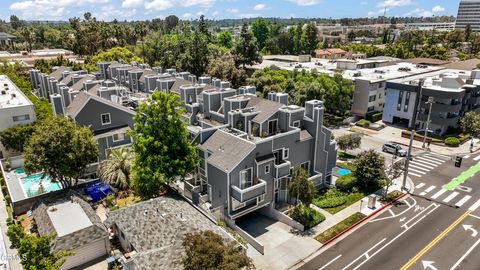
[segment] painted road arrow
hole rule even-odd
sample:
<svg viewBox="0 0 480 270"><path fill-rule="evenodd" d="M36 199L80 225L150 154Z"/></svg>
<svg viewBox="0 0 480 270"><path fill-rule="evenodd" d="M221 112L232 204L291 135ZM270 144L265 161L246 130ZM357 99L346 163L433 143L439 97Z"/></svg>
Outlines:
<svg viewBox="0 0 480 270"><path fill-rule="evenodd" d="M475 237L479 234L478 233L477 230L474 229L472 225L462 225L466 232L467 231L472 231L472 235L470 236Z"/></svg>
<svg viewBox="0 0 480 270"><path fill-rule="evenodd" d="M432 261L423 261L422 259L422 264L424 269L427 270L425 269L437 270L437 268L432 264L436 263Z"/></svg>

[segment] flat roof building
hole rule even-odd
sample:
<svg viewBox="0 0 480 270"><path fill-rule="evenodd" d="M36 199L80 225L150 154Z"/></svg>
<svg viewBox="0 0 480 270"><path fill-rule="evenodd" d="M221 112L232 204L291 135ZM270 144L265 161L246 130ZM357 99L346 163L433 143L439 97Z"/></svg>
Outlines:
<svg viewBox="0 0 480 270"><path fill-rule="evenodd" d="M470 24L472 31L480 32L480 0L461 0L459 6L455 28L458 29L465 29Z"/></svg>

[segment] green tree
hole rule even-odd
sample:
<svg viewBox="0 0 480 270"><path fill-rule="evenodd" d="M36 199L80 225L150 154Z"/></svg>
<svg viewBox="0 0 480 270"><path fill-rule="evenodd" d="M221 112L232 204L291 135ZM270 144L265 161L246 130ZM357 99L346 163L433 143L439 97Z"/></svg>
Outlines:
<svg viewBox="0 0 480 270"><path fill-rule="evenodd" d="M200 76L204 74L207 68L209 52L208 47L208 40L206 36L197 30L193 32L193 37L189 38L187 47L185 53L182 54L182 65L183 69L188 71L196 75L196 76Z"/></svg>
<svg viewBox="0 0 480 270"><path fill-rule="evenodd" d="M25 231L21 225L17 224L13 224L9 226L8 226L6 234L8 237L10 241L13 248L18 248L20 245L20 240L24 238L26 234Z"/></svg>
<svg viewBox="0 0 480 270"><path fill-rule="evenodd" d="M101 162L97 169L97 173L101 180L108 184L118 188L122 190L126 190L130 189L131 185L131 169L134 157L134 155L129 148L123 147L114 149L110 152L107 159Z"/></svg>
<svg viewBox="0 0 480 270"><path fill-rule="evenodd" d="M245 81L247 76L245 70L236 67L235 62L233 56L229 53L219 56L221 57L213 56L211 58L207 70L207 75L231 82L233 87L239 87L243 85Z"/></svg>
<svg viewBox="0 0 480 270"><path fill-rule="evenodd" d="M467 24L464 32L465 40L465 41L469 41L472 34L472 29L470 24Z"/></svg>
<svg viewBox="0 0 480 270"><path fill-rule="evenodd" d="M96 143L93 139L93 135L91 131L88 127L80 127L71 119L64 117L53 117L38 124L33 135L30 138L24 149L25 168L28 173L34 173L40 171L47 173L55 181L59 181L63 188L69 188L77 185L79 178L82 177L86 170L88 165L98 160L98 149Z"/></svg>
<svg viewBox="0 0 480 270"><path fill-rule="evenodd" d="M27 141L31 137L35 130L35 124L29 124L27 125L18 125L10 127L5 130L0 132L0 141L6 149L15 151L19 152L23 152L25 146Z"/></svg>
<svg viewBox="0 0 480 270"><path fill-rule="evenodd" d="M20 241L18 251L22 259L21 262L23 269L34 270L57 270L63 265L65 261L65 257L72 255L74 253L69 251L59 252L56 253L51 251L51 243L54 237L48 237L46 236L40 237L30 234L26 234Z"/></svg>
<svg viewBox="0 0 480 270"><path fill-rule="evenodd" d="M179 22L179 18L177 16L173 15L170 15L165 18L165 31L166 33L170 33L178 24Z"/></svg>
<svg viewBox="0 0 480 270"><path fill-rule="evenodd" d="M295 54L302 54L304 49L303 48L302 42L303 30L303 23L298 23L294 33L294 40L293 38L294 50Z"/></svg>
<svg viewBox="0 0 480 270"><path fill-rule="evenodd" d="M355 134L349 134L343 135L337 138L336 141L339 148L340 149L346 153L348 151L346 150L351 150L355 149L360 148L361 142L361 137L359 134L353 133Z"/></svg>
<svg viewBox="0 0 480 270"><path fill-rule="evenodd" d="M302 46L306 53L310 54L314 53L318 45L318 29L316 26L314 22L309 22L311 23L308 23L302 36Z"/></svg>
<svg viewBox="0 0 480 270"><path fill-rule="evenodd" d="M262 18L253 21L252 26L252 30L253 34L256 39L258 44L259 50L262 50L265 46L270 34L269 22L266 20Z"/></svg>
<svg viewBox="0 0 480 270"><path fill-rule="evenodd" d="M229 49L233 47L233 40L231 31L226 30L219 33L217 37L217 44L226 48Z"/></svg>
<svg viewBox="0 0 480 270"><path fill-rule="evenodd" d="M98 70L97 64L101 62L116 61L122 59L126 63L130 63L135 61L138 62L142 62L142 59L134 54L135 53L126 48L122 47L115 47L106 51L100 52L91 57L88 57L85 61L84 68L89 71L94 71Z"/></svg>
<svg viewBox="0 0 480 270"><path fill-rule="evenodd" d="M235 40L235 44L232 53L234 55L235 61L237 66L243 66L244 69L246 65L252 65L258 63L262 61L262 56L260 55L256 40L252 32L248 30L247 24L243 24L239 37Z"/></svg>
<svg viewBox="0 0 480 270"><path fill-rule="evenodd" d="M384 198L386 198L388 194L389 189L393 184L395 179L399 178L404 172L405 168L405 162L402 160L395 162L390 166L387 167L385 171L384 188Z"/></svg>
<svg viewBox="0 0 480 270"><path fill-rule="evenodd" d="M211 36L208 30L208 26L205 20L205 16L202 14L200 17L198 27L198 31L207 37Z"/></svg>
<svg viewBox="0 0 480 270"><path fill-rule="evenodd" d="M196 148L190 143L189 134L181 117L184 110L181 106L178 96L172 93L167 93L155 91L150 99L140 105L134 118L135 122L134 131L132 135L133 139L133 145L135 156L133 168L134 178L134 187L138 194L145 198L149 198L157 196L167 183L177 177L183 177L189 172L193 170L197 167Z"/></svg>
<svg viewBox="0 0 480 270"><path fill-rule="evenodd" d="M480 132L480 115L473 111L472 111L465 113L465 114L460 120L460 127L465 134L469 134L473 137L477 137Z"/></svg>
<svg viewBox="0 0 480 270"><path fill-rule="evenodd" d="M145 56L143 55L144 47L144 39L148 32L148 29L145 23L144 22L140 22L136 24L135 25L135 32L138 37L140 37L142 48L142 56L144 63L145 61Z"/></svg>
<svg viewBox="0 0 480 270"><path fill-rule="evenodd" d="M354 168L353 175L357 178L357 182L361 185L366 189L374 187L378 187L379 183L385 179L385 170L384 172L385 165L385 161L383 156L379 153L374 150L369 150L363 152L359 154L354 162Z"/></svg>
<svg viewBox="0 0 480 270"><path fill-rule="evenodd" d="M10 24L13 29L16 30L20 29L25 24L24 21L20 20L16 15L11 15L10 18Z"/></svg>
<svg viewBox="0 0 480 270"><path fill-rule="evenodd" d="M185 250L185 255L182 261L185 270L196 270L200 269L207 270L213 270L217 269L222 270L244 270L255 269L251 260L245 253L245 250L234 242L225 240L219 235L211 231L202 231L204 232L191 233L187 233L182 243Z"/></svg>
<svg viewBox="0 0 480 270"><path fill-rule="evenodd" d="M24 39L27 44L27 51L30 52L32 51L32 45L35 39L35 32L33 28L31 27L22 27L20 31L21 34L23 39Z"/></svg>
<svg viewBox="0 0 480 270"><path fill-rule="evenodd" d="M308 207L312 203L316 193L316 189L313 183L308 180L309 176L309 173L299 165L295 165L292 172L291 179L290 183L288 187L289 194L297 199L297 205L300 201L303 204Z"/></svg>

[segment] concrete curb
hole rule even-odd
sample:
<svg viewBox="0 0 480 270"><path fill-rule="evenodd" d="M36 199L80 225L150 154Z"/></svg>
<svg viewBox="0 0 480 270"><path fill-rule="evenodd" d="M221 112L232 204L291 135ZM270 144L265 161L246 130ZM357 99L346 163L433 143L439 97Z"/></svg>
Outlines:
<svg viewBox="0 0 480 270"><path fill-rule="evenodd" d="M340 237L368 219L375 215L386 208L387 207L391 206L394 203L398 201L407 195L409 193L405 193L403 194L392 201L388 203L371 213L370 215L366 216L341 232L335 236L325 242L322 246L323 247L329 244Z"/></svg>

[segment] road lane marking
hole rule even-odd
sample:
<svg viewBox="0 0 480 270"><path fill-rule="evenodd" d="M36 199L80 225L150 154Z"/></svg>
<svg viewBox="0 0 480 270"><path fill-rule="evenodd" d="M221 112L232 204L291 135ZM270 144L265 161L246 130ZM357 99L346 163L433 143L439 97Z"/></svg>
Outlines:
<svg viewBox="0 0 480 270"><path fill-rule="evenodd" d="M448 197L443 200L443 202L447 203L449 202L459 194L458 192L454 192L452 193L448 196Z"/></svg>
<svg viewBox="0 0 480 270"><path fill-rule="evenodd" d="M476 210L480 205L480 200L478 200L478 201L474 203L470 208L469 206L469 210L473 211L472 212Z"/></svg>
<svg viewBox="0 0 480 270"><path fill-rule="evenodd" d="M464 171L458 176L453 179L448 183L443 186L445 189L449 190L453 190L460 185L461 185L474 176L479 172L480 172L480 163L476 163L478 164L471 166L468 170Z"/></svg>
<svg viewBox="0 0 480 270"><path fill-rule="evenodd" d="M454 264L450 270L453 270L458 267L463 260L473 251L480 242L480 239L479 239L468 249L466 253L464 253L460 259Z"/></svg>
<svg viewBox="0 0 480 270"><path fill-rule="evenodd" d="M440 163L442 163L446 161L447 160L441 159L440 159L437 157L426 155L428 156L423 156L425 157L432 161L442 162Z"/></svg>
<svg viewBox="0 0 480 270"><path fill-rule="evenodd" d="M467 195L463 197L460 201L455 204L455 206L460 207L464 204L470 199L471 199L471 196Z"/></svg>
<svg viewBox="0 0 480 270"><path fill-rule="evenodd" d="M418 177L422 177L422 175L416 174L412 172L409 171L408 174L411 175Z"/></svg>
<svg viewBox="0 0 480 270"><path fill-rule="evenodd" d="M382 239L382 240L377 243L372 247L365 252L360 256L349 264L343 268L343 270L347 269L349 267L353 264L360 259L365 256L367 259L367 260L372 257L368 255L368 253L382 243L387 239L385 238Z"/></svg>
<svg viewBox="0 0 480 270"><path fill-rule="evenodd" d="M437 166L440 165L444 163L443 161L439 161L433 160L423 157L422 158L421 156L417 158L417 161L420 161L425 163L430 164Z"/></svg>
<svg viewBox="0 0 480 270"><path fill-rule="evenodd" d="M431 170L429 167L429 169L422 167L412 164L408 165L411 167L409 168L415 168L415 169L427 172Z"/></svg>
<svg viewBox="0 0 480 270"><path fill-rule="evenodd" d="M380 252L385 248L402 236L411 228L421 221L428 215L430 214L437 209L440 205L438 204L432 204L427 207L434 206L434 208L413 223L410 227L406 227L403 231L398 234L382 247L375 252L365 260L355 267L354 270L358 269L370 259ZM342 269L344 270L348 267L354 263L352 262L346 267ZM357 258L354 262L363 257L363 253L361 256ZM407 221L408 222L412 220Z"/></svg>
<svg viewBox="0 0 480 270"><path fill-rule="evenodd" d="M437 187L435 186L431 186L427 188L427 190L426 188L424 192L420 193L420 196L424 196L428 193L435 189Z"/></svg>
<svg viewBox="0 0 480 270"><path fill-rule="evenodd" d="M475 218L480 219L480 217L472 214L470 214L470 216Z"/></svg>
<svg viewBox="0 0 480 270"><path fill-rule="evenodd" d="M448 227L433 240L418 253L403 266L400 270L406 270L408 269L414 264L427 252L442 239L460 223L467 217L468 217L471 211L469 210L463 214Z"/></svg>
<svg viewBox="0 0 480 270"><path fill-rule="evenodd" d="M467 155L462 158L466 159L470 158L470 155Z"/></svg>
<svg viewBox="0 0 480 270"><path fill-rule="evenodd" d="M426 169L430 170L435 168L437 166L426 165L422 163L412 161L410 164L411 165L417 166L420 167L424 167Z"/></svg>
<svg viewBox="0 0 480 270"><path fill-rule="evenodd" d="M413 225L412 226L408 226L408 224L415 220L417 217L422 216L421 217L420 220L424 217L429 214L434 210L439 207L439 204L434 204L436 203L432 204L431 204L424 208L418 213L407 221L400 227L402 227L406 229L410 229ZM431 209L429 208L433 208L431 212L430 212L425 215L421 216L425 211L426 212Z"/></svg>
<svg viewBox="0 0 480 270"><path fill-rule="evenodd" d="M409 168L408 170L413 172L416 173L423 175L427 173L426 172L417 170L412 168Z"/></svg>
<svg viewBox="0 0 480 270"><path fill-rule="evenodd" d="M420 188L426 185L424 184L426 183L422 183L418 184L415 188L419 189Z"/></svg>
<svg viewBox="0 0 480 270"><path fill-rule="evenodd" d="M446 190L442 188L441 190L436 193L430 198L435 199L436 199L441 196L441 195L447 191L448 190Z"/></svg>
<svg viewBox="0 0 480 270"><path fill-rule="evenodd" d="M472 160L476 161L479 161L480 159L480 155L476 157Z"/></svg>
<svg viewBox="0 0 480 270"><path fill-rule="evenodd" d="M416 206L417 202L413 197L407 197L406 199L402 200L408 207L401 212L397 214L393 213L392 216L377 218L371 220L368 222L373 222L390 219L395 218L401 216ZM410 203L408 202L408 199L410 199L414 202ZM391 210L390 208L389 210Z"/></svg>
<svg viewBox="0 0 480 270"><path fill-rule="evenodd" d="M327 267L334 262L339 259L342 255L341 253L340 255L339 255L329 262L319 269L320 270L326 269L326 267Z"/></svg>
<svg viewBox="0 0 480 270"><path fill-rule="evenodd" d="M443 155L431 152L426 154L428 156L432 156L442 159L446 161L446 160L450 160L451 158L448 156Z"/></svg>

